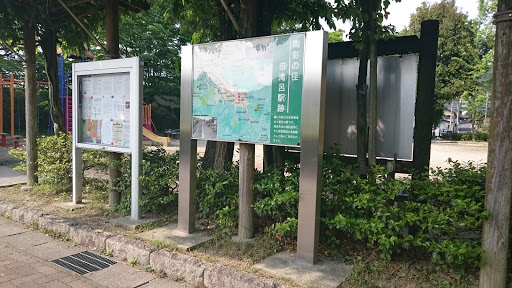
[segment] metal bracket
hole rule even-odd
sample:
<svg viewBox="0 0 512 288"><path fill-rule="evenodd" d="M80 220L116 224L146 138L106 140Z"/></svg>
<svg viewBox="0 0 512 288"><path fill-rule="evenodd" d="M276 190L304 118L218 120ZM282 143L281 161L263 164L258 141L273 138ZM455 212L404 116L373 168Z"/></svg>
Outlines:
<svg viewBox="0 0 512 288"><path fill-rule="evenodd" d="M495 19L492 23L496 25L498 23L508 21L512 21L512 10L509 10L500 12L494 14L493 17Z"/></svg>

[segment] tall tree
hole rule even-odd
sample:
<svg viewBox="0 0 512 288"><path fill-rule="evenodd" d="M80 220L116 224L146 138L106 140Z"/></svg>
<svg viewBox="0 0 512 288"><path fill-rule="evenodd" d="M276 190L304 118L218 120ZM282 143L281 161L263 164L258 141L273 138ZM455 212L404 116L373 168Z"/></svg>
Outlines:
<svg viewBox="0 0 512 288"><path fill-rule="evenodd" d="M495 18L496 29L491 110L492 108L490 131L489 136L488 161L486 180L486 188L485 207L490 213L489 217L484 223L483 229L482 248L485 253L483 260L484 265L480 268L480 276L479 287L484 288L506 288L507 272L507 262L510 231L510 219L512 195L512 182L510 176L512 172L512 134L512 97L510 97L510 87L512 87L512 22L510 16L512 12L512 0L498 0L497 11Z"/></svg>
<svg viewBox="0 0 512 288"><path fill-rule="evenodd" d="M36 41L37 15L35 7L28 1L5 1L2 3L2 10L0 10L0 24L3 24L5 28L0 31L1 40L8 38L13 41L22 41L24 48L24 61L23 65L25 74L25 104L26 126L26 142L27 164L27 185L32 186L37 183L37 149L36 145L37 129L37 103L36 80ZM23 34L18 33L23 30Z"/></svg>
<svg viewBox="0 0 512 288"><path fill-rule="evenodd" d="M4 7L2 21L11 24L1 25L5 28L3 37L10 39L14 47L19 43L19 23L19 19L22 19L27 10L34 11L33 23L35 23L36 39L37 43L41 47L45 61L45 68L49 84L50 97L49 98L51 116L54 123L54 130L57 134L59 131L64 132L64 120L62 115L61 96L58 89L58 75L56 55L57 55L57 45L59 41L75 50L83 48L84 42L89 42L87 37L80 27L74 25L73 20L61 6L57 1L42 2L32 1L28 2L8 0L4 0L2 6ZM89 3L79 3L77 4L73 1L62 1L76 4L75 10L80 11L87 11L82 16L91 18L91 9L99 9ZM98 21L90 21L94 24Z"/></svg>
<svg viewBox="0 0 512 288"><path fill-rule="evenodd" d="M487 1L481 0L479 4L479 15L476 20L467 23L473 30L475 37L471 39L470 43L463 43L464 47L462 47L461 57L455 56L452 59L460 64L462 69L459 70L463 77L464 85L464 91L460 98L467 102L467 108L471 121L471 131L473 140L475 140L475 125L478 118L479 111L486 101L490 86L491 78L489 75L492 67L493 51L492 40L495 32L491 19L492 12L490 8L496 4L494 1Z"/></svg>
<svg viewBox="0 0 512 288"><path fill-rule="evenodd" d="M38 183L37 172L37 164L38 154L36 141L37 135L37 103L36 80L36 41L35 37L36 23L33 16L25 18L23 27L25 60L24 64L25 76L25 104L26 126L26 153L27 157L26 161L27 173L27 182L28 186L33 186Z"/></svg>
<svg viewBox="0 0 512 288"><path fill-rule="evenodd" d="M455 4L455 0L442 0L441 2L430 4L423 2L421 6L417 8L415 13L411 17L409 26L400 33L406 35L415 34L419 35L421 26L421 22L430 19L439 20L439 32L438 53L436 69L435 98L437 108L434 114L434 119L440 119L443 111L443 104L452 101L452 99L461 97L466 90L466 83L470 82L471 75L463 72L468 72L470 68L463 63L474 63L469 58L471 55L466 51L467 47L471 47L474 45L472 41L476 37L474 26L468 20L467 15L459 11ZM456 62L455 58L461 60Z"/></svg>
<svg viewBox="0 0 512 288"><path fill-rule="evenodd" d="M390 0L356 0L344 1L336 0L335 15L344 21L349 21L353 24L349 33L350 39L354 41L356 46L359 50L359 62L358 81L356 86L357 112L357 161L360 167L367 167L367 152L370 164L375 164L376 158L377 98L377 41L381 38L387 37L394 31L394 27L390 25L386 26L382 25L383 20L389 15L387 9L390 3ZM368 74L368 60L370 60L370 81L373 87L370 96L370 102L367 104L367 97L368 85L366 81ZM401 0L395 0L397 3Z"/></svg>
<svg viewBox="0 0 512 288"><path fill-rule="evenodd" d="M44 25L45 29L42 31L40 44L42 49L45 60L45 70L48 78L49 86L49 101L51 118L54 124L53 130L56 135L61 132L65 133L65 125L62 111L61 98L60 92L58 88L59 82L58 78L57 49L57 34L47 14L45 13Z"/></svg>
<svg viewBox="0 0 512 288"><path fill-rule="evenodd" d="M179 127L179 106L180 76L179 55L182 46L190 42L190 39L180 34L180 28L175 18L165 17L161 8L153 5L150 10L135 14L121 15L120 30L120 54L124 57L141 56L146 64L144 68L144 102L153 104L152 115L155 126L160 131L166 128L174 128Z"/></svg>

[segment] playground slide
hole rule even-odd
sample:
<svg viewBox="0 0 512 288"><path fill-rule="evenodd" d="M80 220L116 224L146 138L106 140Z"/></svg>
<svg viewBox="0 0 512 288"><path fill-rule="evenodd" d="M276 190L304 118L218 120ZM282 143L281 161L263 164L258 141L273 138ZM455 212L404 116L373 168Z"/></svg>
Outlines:
<svg viewBox="0 0 512 288"><path fill-rule="evenodd" d="M162 143L162 145L166 147L170 146L171 142L171 140L169 137L165 137L159 136L155 134L149 130L143 127L143 135L152 141Z"/></svg>

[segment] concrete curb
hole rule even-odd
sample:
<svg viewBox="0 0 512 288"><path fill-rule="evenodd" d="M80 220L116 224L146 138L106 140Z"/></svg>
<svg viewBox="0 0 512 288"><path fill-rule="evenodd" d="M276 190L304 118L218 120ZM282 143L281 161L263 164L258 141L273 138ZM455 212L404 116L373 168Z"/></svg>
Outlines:
<svg viewBox="0 0 512 288"><path fill-rule="evenodd" d="M150 264L150 257L151 253L155 252L156 248L144 242L133 239L120 236L115 236L110 238L106 239L106 250L111 251L113 255L122 259L128 260L135 259L137 260L137 265L146 266Z"/></svg>
<svg viewBox="0 0 512 288"><path fill-rule="evenodd" d="M209 287L241 288L249 288L256 287L267 288L282 287L276 282L261 278L255 275L240 271L235 270L230 268L218 265L214 265L213 267L205 271L204 280L204 286Z"/></svg>
<svg viewBox="0 0 512 288"><path fill-rule="evenodd" d="M174 278L178 278L182 279L186 282L196 286L199 286L204 283L204 273L210 266L210 264L196 258L175 252L172 252L161 250L151 254L150 261L151 267L156 271L161 270L165 272L167 276Z"/></svg>
<svg viewBox="0 0 512 288"><path fill-rule="evenodd" d="M70 238L74 240L79 242L81 245L92 248L98 251L106 250L106 240L110 238L116 236L112 233L101 230L94 230L86 226L81 226L79 225L71 227L70 232Z"/></svg>
<svg viewBox="0 0 512 288"><path fill-rule="evenodd" d="M181 253L158 250L153 246L141 241L117 235L101 230L95 230L89 227L77 224L65 219L45 214L39 210L24 207L0 200L0 216L8 216L14 221L28 225L36 223L42 228L64 235L68 235L72 240L79 244L99 251L104 250L111 251L113 255L126 261L137 258L137 265L144 266L150 265L155 271L162 270L171 278L179 278L188 283L195 286L216 288L243 287L258 287L267 288L287 287L268 279L227 267L211 264L199 259Z"/></svg>

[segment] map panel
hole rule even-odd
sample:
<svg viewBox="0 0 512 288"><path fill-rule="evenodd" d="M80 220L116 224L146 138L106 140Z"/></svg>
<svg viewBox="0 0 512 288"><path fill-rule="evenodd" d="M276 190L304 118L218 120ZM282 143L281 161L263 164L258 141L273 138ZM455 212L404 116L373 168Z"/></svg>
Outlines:
<svg viewBox="0 0 512 288"><path fill-rule="evenodd" d="M238 141L255 143L300 146L300 129L302 98L304 33L275 36L197 45L193 49L193 138L200 139L226 141Z"/></svg>

